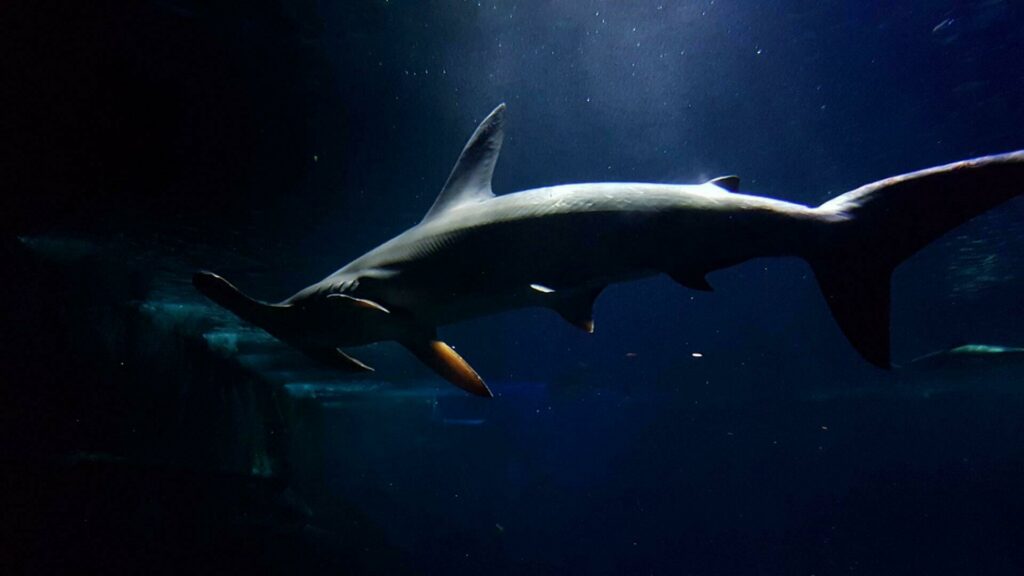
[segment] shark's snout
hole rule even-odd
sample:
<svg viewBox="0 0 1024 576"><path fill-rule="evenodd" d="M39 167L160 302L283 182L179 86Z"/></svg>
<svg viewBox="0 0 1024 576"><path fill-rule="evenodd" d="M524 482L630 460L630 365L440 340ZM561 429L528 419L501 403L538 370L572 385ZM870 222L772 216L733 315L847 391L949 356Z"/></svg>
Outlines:
<svg viewBox="0 0 1024 576"><path fill-rule="evenodd" d="M228 305L232 298L238 295L238 290L222 277L211 272L205 271L199 271L194 274L192 278L192 282L196 289L208 298L218 304L227 308L231 308Z"/></svg>
<svg viewBox="0 0 1024 576"><path fill-rule="evenodd" d="M262 325L265 320L266 314L260 314L268 305L253 300L245 295L237 288L221 276L207 271L199 271L193 275L192 282L196 289L216 304L232 312L247 321Z"/></svg>

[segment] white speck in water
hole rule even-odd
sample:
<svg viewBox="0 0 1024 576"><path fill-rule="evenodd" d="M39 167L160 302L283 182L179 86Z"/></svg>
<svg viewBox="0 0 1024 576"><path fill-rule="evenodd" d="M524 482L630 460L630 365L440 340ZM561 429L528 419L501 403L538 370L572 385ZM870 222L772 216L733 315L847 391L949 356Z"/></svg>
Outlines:
<svg viewBox="0 0 1024 576"><path fill-rule="evenodd" d="M699 352L694 352L690 355L694 358L702 358L703 356L703 354Z"/></svg>

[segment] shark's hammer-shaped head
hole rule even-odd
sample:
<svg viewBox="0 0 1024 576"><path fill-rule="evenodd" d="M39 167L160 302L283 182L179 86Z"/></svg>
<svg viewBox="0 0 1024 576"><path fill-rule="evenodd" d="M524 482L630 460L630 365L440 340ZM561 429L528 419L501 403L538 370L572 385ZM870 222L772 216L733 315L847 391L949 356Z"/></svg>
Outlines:
<svg viewBox="0 0 1024 576"><path fill-rule="evenodd" d="M212 301L247 322L263 328L276 335L288 321L292 311L286 306L268 304L248 297L232 284L222 277L212 272L201 271L195 273L191 279L194 287Z"/></svg>
<svg viewBox="0 0 1024 576"><path fill-rule="evenodd" d="M314 290L281 304L269 304L249 298L225 279L211 272L197 272L193 277L193 284L203 294L241 319L257 326L323 364L349 372L372 371L370 367L345 353L341 348L386 340L398 341L430 368L457 386L476 395L489 397L493 394L472 367L447 344L437 339L433 328L420 326L401 313L394 313L376 302L341 293L324 293Z"/></svg>
<svg viewBox="0 0 1024 576"><path fill-rule="evenodd" d="M250 299L221 277L209 272L199 272L192 278L195 287L216 303L322 363L346 370L371 370L368 366L347 355L341 348L383 341L395 341L403 345L418 359L442 377L468 392L485 397L493 396L491 391L472 367L448 344L438 339L435 326L425 322L417 310L397 304L394 310L386 299L379 302L358 297L376 293L371 290L346 290L333 274L330 284L323 282L312 285L280 304L270 304ZM482 121L465 146L439 195L421 223L424 227L444 220L452 211L469 204L485 202L495 197L491 185L493 171L502 145L505 105L501 104ZM386 281L400 272L383 268L355 266L363 280ZM386 249L387 243L376 250ZM345 268L353 267L359 259Z"/></svg>
<svg viewBox="0 0 1024 576"><path fill-rule="evenodd" d="M221 276L204 270L193 275L193 284L198 290L218 305L230 311L243 320L259 327L285 342L300 348L359 346L386 339L396 339L403 334L402 328L386 308L374 302L338 293L327 294L315 293L286 303L270 304L250 298Z"/></svg>

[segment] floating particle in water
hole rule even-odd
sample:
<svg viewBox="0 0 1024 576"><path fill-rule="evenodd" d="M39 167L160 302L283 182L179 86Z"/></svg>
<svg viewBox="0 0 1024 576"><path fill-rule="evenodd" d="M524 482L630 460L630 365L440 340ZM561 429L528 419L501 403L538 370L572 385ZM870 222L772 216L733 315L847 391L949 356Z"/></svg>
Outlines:
<svg viewBox="0 0 1024 576"><path fill-rule="evenodd" d="M937 34L949 31L954 25L956 21L952 18L946 18L940 22L940 23L933 27L932 33Z"/></svg>

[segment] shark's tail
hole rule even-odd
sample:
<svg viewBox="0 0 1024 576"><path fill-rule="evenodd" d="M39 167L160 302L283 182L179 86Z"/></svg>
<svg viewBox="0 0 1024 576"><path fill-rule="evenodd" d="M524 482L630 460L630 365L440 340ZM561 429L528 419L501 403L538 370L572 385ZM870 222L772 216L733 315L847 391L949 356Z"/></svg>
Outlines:
<svg viewBox="0 0 1024 576"><path fill-rule="evenodd" d="M818 241L805 256L811 264L834 317L853 346L871 363L887 369L890 365L890 277L896 266L932 241L964 222L1024 192L1024 150L965 161L890 178L864 186L830 200L814 210L824 221Z"/></svg>

